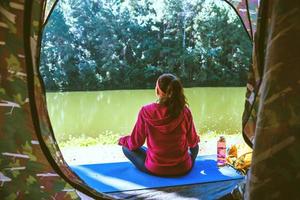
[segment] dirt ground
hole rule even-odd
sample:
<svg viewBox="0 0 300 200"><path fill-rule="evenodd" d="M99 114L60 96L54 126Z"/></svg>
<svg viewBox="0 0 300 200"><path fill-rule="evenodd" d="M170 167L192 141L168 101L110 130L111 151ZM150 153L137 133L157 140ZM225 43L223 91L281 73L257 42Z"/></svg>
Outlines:
<svg viewBox="0 0 300 200"><path fill-rule="evenodd" d="M116 145L94 145L96 146L82 147L66 147L61 149L61 150L66 161L69 165L90 164L98 163L102 163L121 162L128 161L126 157L123 154L120 146ZM199 155L209 155L216 154L217 148L217 141L219 138L219 136L215 136L201 137L200 135L199 151ZM226 137L226 147L228 148L234 144L242 144L244 143L243 139L241 135L231 135Z"/></svg>

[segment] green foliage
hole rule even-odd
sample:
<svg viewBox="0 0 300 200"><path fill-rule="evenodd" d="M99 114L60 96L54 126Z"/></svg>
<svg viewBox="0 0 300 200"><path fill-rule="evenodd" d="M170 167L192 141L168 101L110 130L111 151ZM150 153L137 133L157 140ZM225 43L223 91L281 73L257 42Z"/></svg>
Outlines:
<svg viewBox="0 0 300 200"><path fill-rule="evenodd" d="M143 1L133 0L129 1L107 0L97 2L91 1L62 0L58 4L51 16L44 32L42 44L41 64L40 68L47 90L56 91L122 89L147 88L153 88L156 79L162 72L170 72L178 75L186 86L238 86L245 85L247 70L250 66L251 52L251 43L238 17L234 15L229 6L207 0L180 1L174 0L165 0L163 4L159 4L154 0L147 0Z"/></svg>
<svg viewBox="0 0 300 200"><path fill-rule="evenodd" d="M84 135L79 136L81 137L76 137L70 136L68 139L59 141L58 139L58 143L60 147L71 147L69 146L76 147L84 147L96 145L101 144L101 145L112 144L116 144L120 136L119 134L116 134L110 131L105 131L98 135L98 137L91 137Z"/></svg>

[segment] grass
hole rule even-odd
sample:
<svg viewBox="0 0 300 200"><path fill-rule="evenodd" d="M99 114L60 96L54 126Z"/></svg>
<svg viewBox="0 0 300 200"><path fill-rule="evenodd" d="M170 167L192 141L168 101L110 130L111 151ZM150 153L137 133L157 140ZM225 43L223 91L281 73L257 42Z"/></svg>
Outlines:
<svg viewBox="0 0 300 200"><path fill-rule="evenodd" d="M97 145L116 144L117 144L119 137L118 135L113 134L109 131L105 131L104 133L100 134L96 137L92 137L84 135L82 135L78 137L68 136L70 137L66 140L59 140L58 138L58 143L60 147L85 147Z"/></svg>
<svg viewBox="0 0 300 200"><path fill-rule="evenodd" d="M98 145L106 145L117 144L120 136L112 133L111 131L105 131L104 133L100 134L96 137L92 137L84 135L78 136L80 137L69 136L69 138L64 140L59 140L58 138L58 143L60 147L64 148L73 147L86 147ZM224 134L211 131L200 135L201 144L201 142L209 141L214 140L218 140L218 139L221 135L225 136L226 140L229 141L241 141L242 138L241 133L237 134Z"/></svg>

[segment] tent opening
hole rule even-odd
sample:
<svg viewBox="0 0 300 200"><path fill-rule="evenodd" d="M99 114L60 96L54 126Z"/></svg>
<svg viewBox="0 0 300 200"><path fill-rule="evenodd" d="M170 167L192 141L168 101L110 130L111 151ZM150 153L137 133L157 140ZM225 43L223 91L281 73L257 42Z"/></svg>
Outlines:
<svg viewBox="0 0 300 200"><path fill-rule="evenodd" d="M141 106L156 101L154 90L156 80L160 74L168 72L175 74L182 80L188 102L193 114L196 127L201 138L200 149L200 155L216 154L216 141L220 135L225 135L229 145L235 143L242 143L241 128L241 118L244 105L244 96L248 70L251 60L252 45L239 18L230 6L222 1L203 0L183 1L167 0L129 1L88 1L60 0L56 5L48 20L43 32L42 46L40 64L40 70L46 90L47 104L52 126L58 143L67 162L71 165L98 163L113 163L127 160L123 155L120 147L117 143L119 136L131 133L137 114Z"/></svg>

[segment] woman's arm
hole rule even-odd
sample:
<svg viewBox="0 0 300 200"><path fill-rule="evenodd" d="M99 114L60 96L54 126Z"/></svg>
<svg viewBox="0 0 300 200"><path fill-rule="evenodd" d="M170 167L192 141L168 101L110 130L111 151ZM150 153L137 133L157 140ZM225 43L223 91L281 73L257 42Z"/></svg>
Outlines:
<svg viewBox="0 0 300 200"><path fill-rule="evenodd" d="M191 148L195 147L200 141L200 139L198 135L197 134L193 120L193 118L190 110L188 109L187 108L188 112L188 127L189 125L187 135L188 146Z"/></svg>
<svg viewBox="0 0 300 200"><path fill-rule="evenodd" d="M126 147L131 150L134 150L140 147L144 144L146 136L145 131L145 123L143 117L143 107L139 112L137 120L133 129L131 133L131 135L121 137L119 140L118 144L122 146Z"/></svg>

